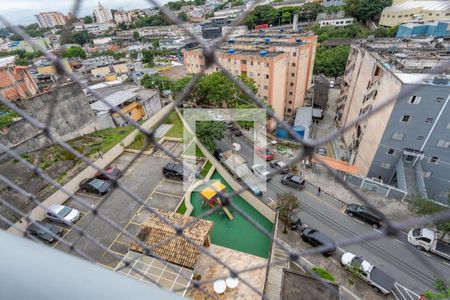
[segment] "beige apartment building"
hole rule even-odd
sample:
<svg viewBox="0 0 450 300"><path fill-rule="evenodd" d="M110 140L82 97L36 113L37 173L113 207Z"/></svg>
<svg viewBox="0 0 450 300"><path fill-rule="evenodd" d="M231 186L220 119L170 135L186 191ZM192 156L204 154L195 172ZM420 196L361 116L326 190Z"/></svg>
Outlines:
<svg viewBox="0 0 450 300"><path fill-rule="evenodd" d="M397 25L415 20L431 21L442 20L446 20L450 19L450 1L442 0L399 0L393 1L393 5L384 9L380 18L379 25L389 27L393 27Z"/></svg>
<svg viewBox="0 0 450 300"><path fill-rule="evenodd" d="M35 15L35 16L37 20L40 27L43 28L52 28L58 26L62 26L66 25L67 21L66 16L59 12L45 12Z"/></svg>
<svg viewBox="0 0 450 300"><path fill-rule="evenodd" d="M293 115L297 108L303 106L306 94L311 85L313 67L317 41L317 36L311 35L266 33L262 39L258 34L249 34L237 37L220 47L217 53L219 62L233 74L237 76L245 74L254 80L258 88L257 93L258 97L267 101L273 108L278 117L282 118L286 115ZM204 66L204 59L201 49L195 49L183 52L184 62L188 73L198 73ZM214 72L219 69L214 66L205 72L209 73Z"/></svg>

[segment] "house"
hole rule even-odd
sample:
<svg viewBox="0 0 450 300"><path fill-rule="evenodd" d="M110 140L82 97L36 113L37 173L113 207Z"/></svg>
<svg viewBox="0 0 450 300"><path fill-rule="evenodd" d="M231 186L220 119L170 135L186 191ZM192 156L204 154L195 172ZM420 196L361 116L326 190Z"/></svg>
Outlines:
<svg viewBox="0 0 450 300"><path fill-rule="evenodd" d="M27 66L17 66L15 63L15 56L9 56L0 58L0 95L8 100L15 101L27 98L37 94L39 90L35 80L29 71Z"/></svg>

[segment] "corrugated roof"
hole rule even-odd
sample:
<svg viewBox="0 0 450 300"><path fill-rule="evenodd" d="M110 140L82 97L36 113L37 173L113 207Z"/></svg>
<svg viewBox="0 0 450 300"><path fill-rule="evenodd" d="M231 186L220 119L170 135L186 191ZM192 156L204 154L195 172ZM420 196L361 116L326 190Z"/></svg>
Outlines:
<svg viewBox="0 0 450 300"><path fill-rule="evenodd" d="M0 59L0 67L4 67L8 65L13 64L15 61L15 56L13 55L14 56L9 56L1 58Z"/></svg>
<svg viewBox="0 0 450 300"><path fill-rule="evenodd" d="M115 107L131 99L135 98L139 94L129 91L125 90L127 91L119 91L108 96L104 98L104 101L97 101L91 104L91 108L99 115L108 111L112 108L110 107ZM110 104L110 106L109 107L106 103Z"/></svg>
<svg viewBox="0 0 450 300"><path fill-rule="evenodd" d="M190 268L194 267L200 255L198 248L203 246L207 240L211 230L213 229L214 222L207 220L194 218L194 217L183 215L173 212L158 210L158 212L166 218L172 225L176 225L182 227L189 223L190 225L183 230L183 236L178 236L173 227L169 225L160 218L152 213L147 220L141 226L141 230L138 235L138 238L151 248L155 255L167 261ZM143 248L135 242L132 242L130 246L131 251L143 252ZM184 236L189 237L190 241L189 243ZM196 244L194 246L191 242Z"/></svg>
<svg viewBox="0 0 450 300"><path fill-rule="evenodd" d="M444 0L434 0L426 1L420 0L422 1L408 1L400 4L396 6L392 6L387 8L386 9L390 11L397 10L401 10L418 8L422 8L423 10L438 11L444 11L450 9L450 1Z"/></svg>

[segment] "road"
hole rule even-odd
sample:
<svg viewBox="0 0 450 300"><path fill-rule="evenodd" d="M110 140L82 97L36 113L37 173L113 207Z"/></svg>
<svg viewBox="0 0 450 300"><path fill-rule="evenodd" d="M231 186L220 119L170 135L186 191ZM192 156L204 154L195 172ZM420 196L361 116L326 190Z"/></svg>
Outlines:
<svg viewBox="0 0 450 300"><path fill-rule="evenodd" d="M338 252L348 251L363 257L389 274L401 285L419 294L433 287L435 275L431 267L450 277L450 264L442 258L426 253L420 252L406 242L406 235L402 233L398 238L394 239L384 237L379 239L340 248ZM337 203L326 201L324 195L317 197L313 188L309 185L302 191L297 191L281 184L281 175L276 175L268 184L268 190L264 193L262 200L269 204L270 199L276 199L276 194L286 191L293 191L300 201L301 215L303 222L309 226L313 227L328 235L336 241L353 237L375 230L370 226L343 213L345 205ZM216 143L221 150L230 150L232 141L242 144L240 153L247 161L250 167L253 161L253 146L245 137L234 137L233 141L227 137ZM416 256L421 255L425 264Z"/></svg>

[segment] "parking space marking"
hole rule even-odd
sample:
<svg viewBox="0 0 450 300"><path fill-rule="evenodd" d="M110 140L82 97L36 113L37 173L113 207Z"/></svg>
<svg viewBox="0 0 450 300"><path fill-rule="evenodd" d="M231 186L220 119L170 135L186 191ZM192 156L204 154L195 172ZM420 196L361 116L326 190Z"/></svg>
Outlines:
<svg viewBox="0 0 450 300"><path fill-rule="evenodd" d="M99 196L87 193L86 193L79 191L75 193L78 196L84 196L82 197L86 196L90 198L93 198L99 200L101 200L105 197L103 196L104 197L99 197Z"/></svg>
<svg viewBox="0 0 450 300"><path fill-rule="evenodd" d="M100 265L101 266L109 269L113 271L116 269L111 267L98 262L96 264Z"/></svg>
<svg viewBox="0 0 450 300"><path fill-rule="evenodd" d="M175 195L167 193L157 191L153 192L155 193L171 197L181 198L179 199L183 198L183 196Z"/></svg>
<svg viewBox="0 0 450 300"><path fill-rule="evenodd" d="M176 181L165 178L163 178L163 182L167 182L166 181L171 183L180 184L178 185L183 185L183 182L181 181Z"/></svg>
<svg viewBox="0 0 450 300"><path fill-rule="evenodd" d="M88 214L84 214L82 213L80 218L75 222L78 223ZM68 235L73 229L75 227L71 226L67 229L67 233L64 236ZM54 248L59 244L60 240L57 240L55 244L51 246L53 247L51 248ZM64 228L63 226L62 228Z"/></svg>
<svg viewBox="0 0 450 300"><path fill-rule="evenodd" d="M125 243L121 241L117 240L113 243L116 243L124 245L130 245L127 243ZM112 245L111 243L110 248Z"/></svg>

